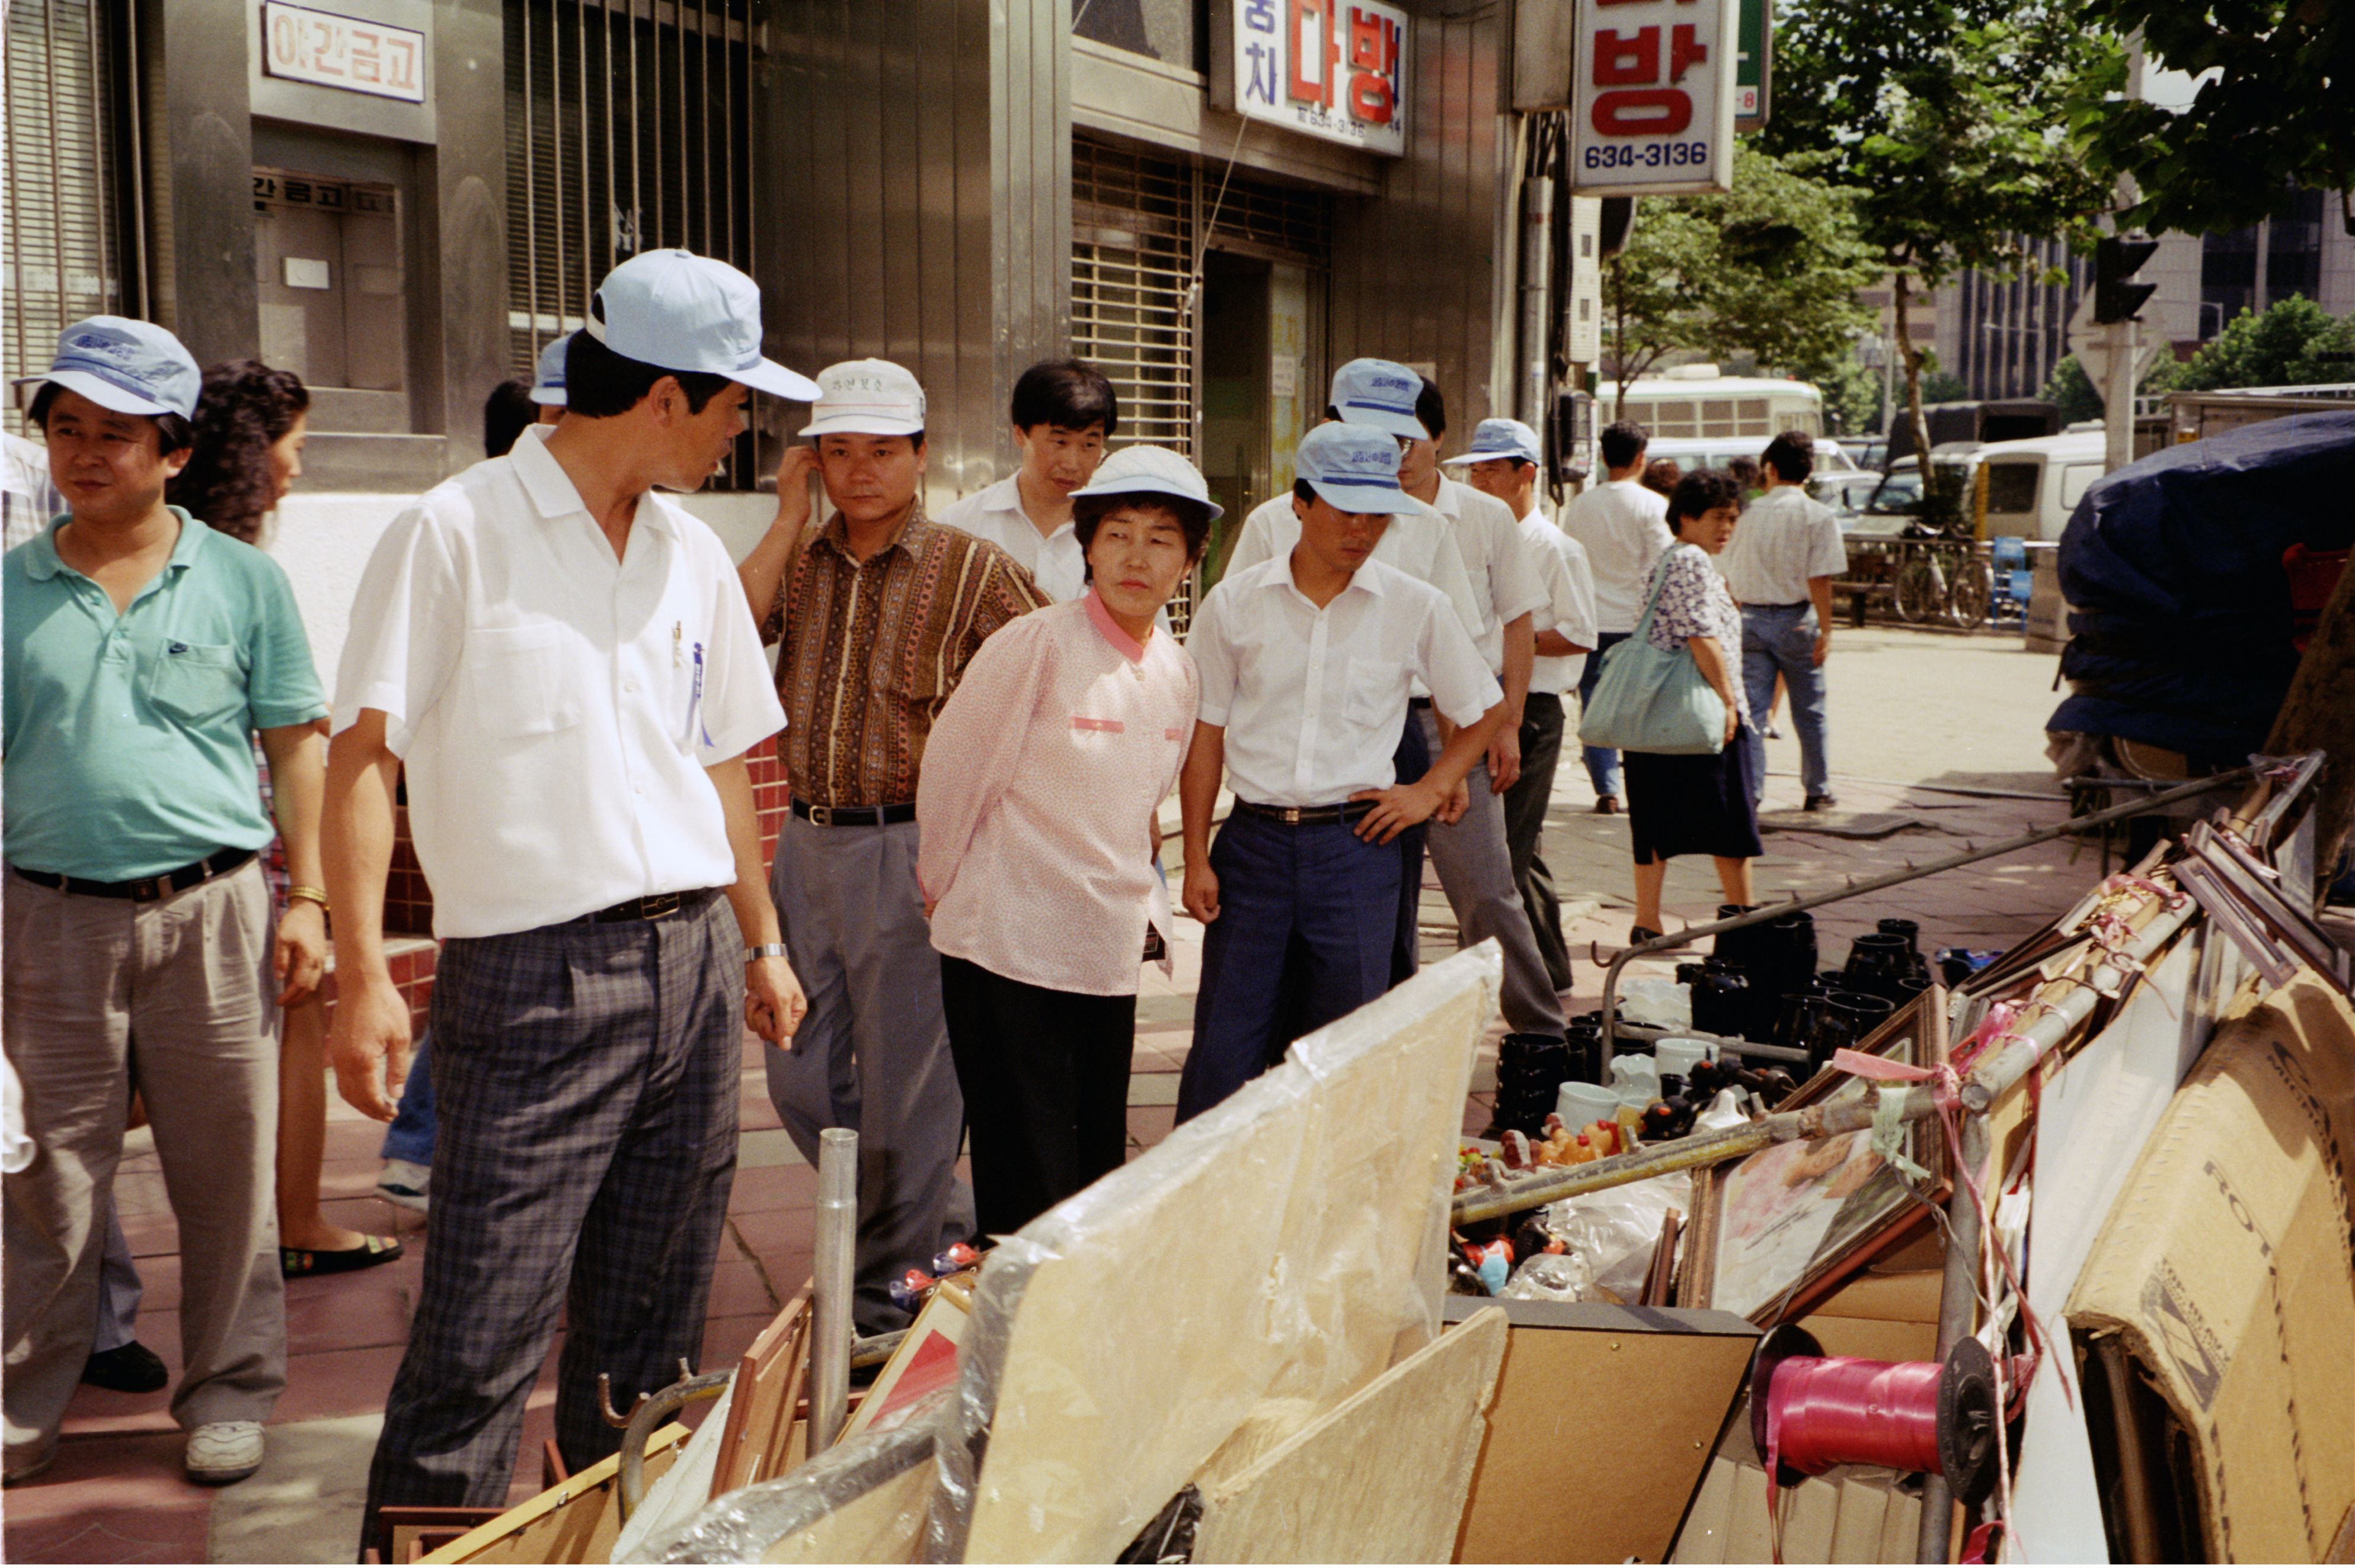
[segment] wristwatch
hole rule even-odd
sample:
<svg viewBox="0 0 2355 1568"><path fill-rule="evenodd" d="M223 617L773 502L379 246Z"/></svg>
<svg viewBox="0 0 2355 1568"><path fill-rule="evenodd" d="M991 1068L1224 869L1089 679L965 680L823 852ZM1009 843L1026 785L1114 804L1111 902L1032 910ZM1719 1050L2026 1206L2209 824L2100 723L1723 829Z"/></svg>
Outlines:
<svg viewBox="0 0 2355 1568"><path fill-rule="evenodd" d="M747 962L767 958L789 958L787 945L781 942L747 946Z"/></svg>

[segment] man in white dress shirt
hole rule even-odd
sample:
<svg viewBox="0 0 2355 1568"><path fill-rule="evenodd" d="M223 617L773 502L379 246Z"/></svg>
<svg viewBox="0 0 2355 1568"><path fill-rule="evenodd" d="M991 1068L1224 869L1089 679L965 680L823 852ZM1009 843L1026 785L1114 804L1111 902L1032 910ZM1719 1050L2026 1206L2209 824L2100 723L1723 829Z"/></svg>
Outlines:
<svg viewBox="0 0 2355 1568"><path fill-rule="evenodd" d="M392 833L394 781L406 766L410 820L442 940L430 1018L440 1124L423 1287L370 1472L368 1521L386 1504L504 1505L527 1396L562 1316L567 1328L555 1410L559 1446L575 1471L613 1451L620 1435L599 1417L598 1376L623 1401L675 1382L680 1360L697 1361L736 1156L742 1027L774 1041L794 1032L805 1006L768 894L745 753L784 722L731 559L716 535L655 488L693 491L714 471L743 428L747 387L808 399L815 386L761 356L758 288L728 265L671 249L634 257L606 276L568 354L568 415L430 492L386 531L359 587L338 683L325 831L341 994L329 1044L345 1097L389 1121L410 1048L410 1014L387 972L380 915Z"/></svg>
<svg viewBox="0 0 2355 1568"><path fill-rule="evenodd" d="M1770 712L1778 673L1785 683L1801 751L1804 810L1816 812L1836 805L1828 782L1826 664L1831 642L1831 584L1847 570L1846 546L1832 510L1806 496L1805 485L1813 470L1813 437L1792 429L1774 437L1761 460L1767 491L1744 512L1721 557L1721 570L1743 612L1742 674L1753 714ZM1755 723L1750 728L1753 789L1763 796L1765 770L1764 731Z"/></svg>
<svg viewBox="0 0 2355 1568"><path fill-rule="evenodd" d="M1549 595L1534 640L1535 654L1520 730L1520 774L1504 795L1505 834L1514 878L1554 990L1566 991L1573 982L1556 892L1540 851L1541 832L1561 753L1564 728L1563 694L1575 689L1597 637L1591 574L1583 548L1544 517L1536 499L1536 479L1541 456L1537 432L1521 421L1491 418L1476 426L1470 450L1444 461L1463 465L1471 486L1502 502L1519 517L1518 530Z"/></svg>
<svg viewBox="0 0 2355 1568"><path fill-rule="evenodd" d="M1099 370L1074 358L1035 364L1018 379L1010 401L1012 435L1022 460L1017 472L950 504L933 520L996 545L1029 573L1036 587L1052 602L1063 602L1082 597L1086 582L1084 554L1075 535L1071 495L1090 481L1118 426L1118 403L1113 385Z"/></svg>
<svg viewBox="0 0 2355 1568"><path fill-rule="evenodd" d="M1648 433L1641 424L1622 420L1606 427L1597 442L1607 478L1573 499L1561 522L1564 532L1585 550L1593 577L1599 639L1580 679L1581 708L1591 700L1605 652L1630 635L1641 612L1651 569L1674 540L1666 522L1667 498L1641 484ZM1619 754L1612 748L1584 747L1583 758L1596 798L1595 811L1609 815L1622 809Z"/></svg>
<svg viewBox="0 0 2355 1568"><path fill-rule="evenodd" d="M1460 785L1507 717L1502 692L1440 593L1371 557L1393 514L1412 503L1397 487L1398 444L1384 429L1327 422L1301 440L1294 500L1300 537L1285 555L1227 575L1199 611L1187 646L1202 676L1199 723L1179 779L1185 847L1184 906L1208 927L1191 1046L1181 1079L1178 1114L1181 1122L1215 1106L1271 1065L1295 1033L1320 1027L1381 994L1391 983L1391 951L1401 862L1392 841L1404 829L1429 819ZM1411 681L1420 678L1457 728L1428 771L1404 781L1394 767ZM1232 784L1236 804L1212 848L1209 820L1222 775ZM1306 961L1286 965L1295 946Z"/></svg>

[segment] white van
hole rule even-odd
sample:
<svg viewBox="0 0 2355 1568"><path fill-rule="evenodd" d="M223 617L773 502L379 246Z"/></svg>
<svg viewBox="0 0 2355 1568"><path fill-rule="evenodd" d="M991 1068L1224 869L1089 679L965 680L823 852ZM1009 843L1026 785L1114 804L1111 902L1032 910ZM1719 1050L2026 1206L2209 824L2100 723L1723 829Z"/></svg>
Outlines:
<svg viewBox="0 0 2355 1568"><path fill-rule="evenodd" d="M1725 438L1668 438L1650 440L1646 450L1646 462L1670 458L1688 472L1699 468L1724 468L1736 455L1760 459L1774 437L1767 435ZM1827 476L1861 472L1849 452L1831 439L1818 436L1812 440L1816 474Z"/></svg>
<svg viewBox="0 0 2355 1568"><path fill-rule="evenodd" d="M1977 450L1978 469L1975 502L1982 538L2017 536L2031 541L2058 542L2075 506L2089 487L2106 471L2105 434L2096 429L1984 445Z"/></svg>

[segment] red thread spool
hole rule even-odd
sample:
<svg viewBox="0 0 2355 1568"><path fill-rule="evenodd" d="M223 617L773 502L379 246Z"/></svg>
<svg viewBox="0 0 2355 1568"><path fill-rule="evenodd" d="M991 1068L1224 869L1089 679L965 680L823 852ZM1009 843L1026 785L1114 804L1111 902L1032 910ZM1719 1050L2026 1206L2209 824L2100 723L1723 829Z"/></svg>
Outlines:
<svg viewBox="0 0 2355 1568"><path fill-rule="evenodd" d="M1819 1342L1794 1324L1770 1333L1758 1353L1751 1385L1753 1437L1781 1487L1796 1486L1801 1479L1844 1464L1876 1465L1908 1473L1941 1473L1957 1497L1975 1503L1994 1485L1996 1399L1991 1359L1975 1339L1962 1340L1945 1363L1894 1363L1823 1355Z"/></svg>

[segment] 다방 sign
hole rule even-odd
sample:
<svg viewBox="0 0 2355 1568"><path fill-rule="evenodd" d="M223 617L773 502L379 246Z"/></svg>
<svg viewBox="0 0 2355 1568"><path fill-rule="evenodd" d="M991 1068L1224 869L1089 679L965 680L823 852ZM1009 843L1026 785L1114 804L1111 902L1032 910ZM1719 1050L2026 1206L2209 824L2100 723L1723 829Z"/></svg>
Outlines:
<svg viewBox="0 0 2355 1568"><path fill-rule="evenodd" d="M1243 116L1378 154L1404 155L1408 17L1401 8L1372 0L1232 0L1233 108Z"/></svg>
<svg viewBox="0 0 2355 1568"><path fill-rule="evenodd" d="M1738 0L1577 0L1578 56L1573 94L1572 190L1593 196L1676 195L1731 189L1736 86Z"/></svg>
<svg viewBox="0 0 2355 1568"><path fill-rule="evenodd" d="M272 77L416 103L423 103L426 37L422 32L270 0L263 6L263 58L265 72Z"/></svg>

